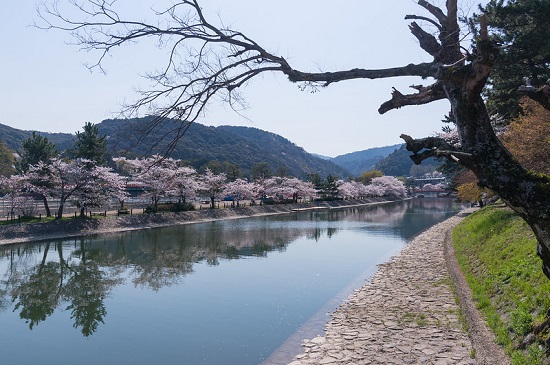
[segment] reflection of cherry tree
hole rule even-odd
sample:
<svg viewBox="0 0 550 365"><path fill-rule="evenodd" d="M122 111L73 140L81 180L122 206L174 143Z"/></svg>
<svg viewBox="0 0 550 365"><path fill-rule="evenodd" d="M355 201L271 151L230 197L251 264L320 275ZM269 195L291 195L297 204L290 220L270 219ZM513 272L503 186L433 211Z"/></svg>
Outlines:
<svg viewBox="0 0 550 365"><path fill-rule="evenodd" d="M233 202L236 202L238 208L241 200L249 199L254 197L254 193L256 189L256 185L247 181L243 179L236 179L236 180L229 182L224 185L222 193L224 196L228 196L232 197Z"/></svg>
<svg viewBox="0 0 550 365"><path fill-rule="evenodd" d="M77 257L79 258L73 262L65 262L69 271L69 276L64 288L64 299L70 303L66 309L71 311L71 318L74 321L73 328L80 328L81 333L87 337L96 332L99 324L105 322L103 320L107 313L104 301L108 295L112 287L121 282L119 278L114 277L102 267L102 258L96 251L85 248L85 240L80 240L80 249L72 253L72 260Z"/></svg>
<svg viewBox="0 0 550 365"><path fill-rule="evenodd" d="M22 269L17 271L18 263L12 262L11 276L13 277L8 283L9 291L15 304L13 310L20 310L20 318L26 321L31 329L46 319L63 304L67 304L66 309L71 311L71 317L73 321L73 327L79 328L84 336L89 336L95 332L105 316L106 312L104 301L113 286L122 281L116 276L116 270L107 272L101 267L99 257L94 257L94 252L85 249L84 241L80 241L80 248L71 253L67 258L63 255L64 249L61 242L55 244L55 251L57 259L50 255L52 243L47 243L39 250L42 256L41 260L36 264L29 265L25 262L21 262ZM29 253L21 254L20 258L28 257Z"/></svg>
<svg viewBox="0 0 550 365"><path fill-rule="evenodd" d="M20 318L25 320L29 325L30 330L39 323L43 321L53 313L59 304L63 286L63 280L64 274L62 265L58 262L52 261L47 261L48 254L51 243L47 242L42 252L42 259L39 265L31 267L25 267L25 270L17 275L15 279L10 282L12 299L15 304L14 310L21 309ZM58 251L60 256L62 251Z"/></svg>
<svg viewBox="0 0 550 365"><path fill-rule="evenodd" d="M224 186L226 181L226 173L214 174L210 169L206 169L206 171L201 180L201 189L209 196L211 204L211 209L215 208L215 199L220 198Z"/></svg>

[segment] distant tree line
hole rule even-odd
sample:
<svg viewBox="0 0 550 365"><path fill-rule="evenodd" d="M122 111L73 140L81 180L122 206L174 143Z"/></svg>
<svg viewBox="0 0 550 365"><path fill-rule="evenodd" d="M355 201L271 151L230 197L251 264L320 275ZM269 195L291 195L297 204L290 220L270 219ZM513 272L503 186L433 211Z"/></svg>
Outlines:
<svg viewBox="0 0 550 365"><path fill-rule="evenodd" d="M129 159L124 157L109 158L105 136L100 136L97 126L87 122L82 133L78 133L75 145L68 153L71 157L61 157L48 139L35 133L23 143L23 148L17 161L11 159L12 172L18 172L0 178L0 188L11 215L33 216L36 199L42 200L47 217L52 215L49 203L52 199L57 201L56 218L62 218L66 205L70 202L80 209L80 215L84 216L87 210L104 206L114 200L119 202L121 211L129 195L129 186L138 191L141 197L148 199L150 212L157 212L161 201L175 201L177 210L194 209L189 202L199 197L207 197L212 209L218 199L229 199L238 207L243 200L261 203L294 202L317 199L347 199L380 196L404 197L406 193L404 184L395 178L374 173L370 179L359 182L340 180L330 175L324 180L317 174L310 175L310 182L287 176L284 168L279 168L277 176L273 176L266 162L254 166L251 180L241 178L237 166L230 164L212 163L201 173L179 160L156 155L146 158Z"/></svg>

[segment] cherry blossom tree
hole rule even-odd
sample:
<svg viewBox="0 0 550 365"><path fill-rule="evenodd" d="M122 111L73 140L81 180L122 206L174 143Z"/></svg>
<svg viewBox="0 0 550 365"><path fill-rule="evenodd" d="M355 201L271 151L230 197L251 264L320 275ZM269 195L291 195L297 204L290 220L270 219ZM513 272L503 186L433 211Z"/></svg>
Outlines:
<svg viewBox="0 0 550 365"><path fill-rule="evenodd" d="M371 185L375 188L380 189L376 192L381 196L388 196L392 197L401 198L405 197L407 193L405 185L399 180L393 176L383 176L381 177L373 178Z"/></svg>
<svg viewBox="0 0 550 365"><path fill-rule="evenodd" d="M159 155L154 155L148 158L138 159L130 159L118 158L114 161L119 165L124 165L126 169L130 173L132 180L143 184L143 196L149 198L151 203L151 208L153 212L157 212L159 203L162 198L173 196L176 186L176 177L178 169L177 165L178 161L170 158L164 158Z"/></svg>
<svg viewBox="0 0 550 365"><path fill-rule="evenodd" d="M297 178L288 178L287 183L294 192L293 196L294 198L294 202L297 202L297 199L301 197L305 199L305 198L309 198L309 200L313 200L313 199L317 198L317 190L312 182L308 181L304 181Z"/></svg>
<svg viewBox="0 0 550 365"><path fill-rule="evenodd" d="M262 181L263 183L261 190L265 196L273 197L280 201L291 200L296 203L299 197L306 197L313 198L317 196L317 192L312 182L306 182L294 177L289 177L273 176Z"/></svg>
<svg viewBox="0 0 550 365"><path fill-rule="evenodd" d="M178 197L179 203L184 204L187 200L195 198L198 190L200 189L200 183L197 176L197 171L191 167L183 166L177 168L174 178L173 185L173 189L172 194Z"/></svg>
<svg viewBox="0 0 550 365"><path fill-rule="evenodd" d="M265 195L275 198L275 200L280 201L286 200L291 198L295 190L288 184L288 179L284 177L275 176L265 179L264 183L265 189Z"/></svg>
<svg viewBox="0 0 550 365"><path fill-rule="evenodd" d="M57 220L62 218L65 205L68 200L74 200L81 211L82 216L86 208L100 206L108 202L110 198L121 198L126 195L124 178L115 173L109 168L96 166L94 162L84 159L76 159L67 162L57 156L49 162L40 162L36 165L30 166L28 172L23 176L29 190L59 200L59 206L56 216Z"/></svg>
<svg viewBox="0 0 550 365"><path fill-rule="evenodd" d="M384 196L385 192L384 188L382 185L376 184L372 184L372 180L370 184L365 186L365 193L367 197L379 197Z"/></svg>
<svg viewBox="0 0 550 365"><path fill-rule="evenodd" d="M256 185L243 179L236 179L236 180L229 182L225 184L222 190L222 194L225 196L230 196L233 202L239 207L240 205L240 201L248 199L253 198L256 190Z"/></svg>
<svg viewBox="0 0 550 365"><path fill-rule="evenodd" d="M209 169L206 169L205 173L201 177L201 190L205 192L209 196L211 204L210 208L215 209L215 200L221 196L224 185L227 179L225 173L215 174Z"/></svg>
<svg viewBox="0 0 550 365"><path fill-rule="evenodd" d="M83 186L83 188L78 191L74 199L81 210L81 215L84 215L84 210L88 208L100 207L106 205L114 198L121 202L123 202L128 196L126 189L126 178L112 171L112 169L107 167L94 165L90 172L89 183Z"/></svg>
<svg viewBox="0 0 550 365"><path fill-rule="evenodd" d="M338 196L344 199L353 199L366 197L370 194L368 190L364 184L360 182L356 181L348 181L338 180Z"/></svg>
<svg viewBox="0 0 550 365"><path fill-rule="evenodd" d="M9 215L13 218L15 214L16 209L21 208L21 204L22 202L21 198L23 190L26 186L26 181L22 176L18 175L12 175L7 177L0 175L0 192L4 192L4 202L8 202L9 211Z"/></svg>
<svg viewBox="0 0 550 365"><path fill-rule="evenodd" d="M65 205L69 198L73 198L80 192L84 191L90 183L92 175L89 167L92 162L84 159L78 159L67 162L58 157L52 159L49 163L40 162L36 165L30 167L28 175L29 182L33 183L33 189L39 191L48 196L58 199L59 203L56 219L61 219L63 215Z"/></svg>

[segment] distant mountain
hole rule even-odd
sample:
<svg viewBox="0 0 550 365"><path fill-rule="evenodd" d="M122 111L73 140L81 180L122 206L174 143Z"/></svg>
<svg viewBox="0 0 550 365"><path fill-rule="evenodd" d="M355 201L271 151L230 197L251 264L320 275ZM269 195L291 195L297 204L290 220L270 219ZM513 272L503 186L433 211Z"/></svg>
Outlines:
<svg viewBox="0 0 550 365"><path fill-rule="evenodd" d="M31 137L33 131L21 130L2 124L0 124L0 140L4 141L6 145L10 150L19 151L21 148L23 141ZM59 151L63 151L72 146L76 137L75 135L67 133L52 133L35 131L40 135L47 137L50 142L54 143Z"/></svg>
<svg viewBox="0 0 550 365"><path fill-rule="evenodd" d="M382 171L385 175L398 176L421 176L425 173L432 172L441 164L435 158L430 158L423 161L421 165L415 165L413 161L410 158L411 152L407 151L404 144L386 157L379 161L374 165L374 169Z"/></svg>
<svg viewBox="0 0 550 365"><path fill-rule="evenodd" d="M331 160L332 158L328 156L320 155L321 154L309 153L312 155L316 157L320 158L324 160Z"/></svg>
<svg viewBox="0 0 550 365"><path fill-rule="evenodd" d="M354 152L338 156L331 159L332 162L346 169L354 176L358 176L362 173L374 169L376 164L383 159L402 146L402 144L397 144L391 146L372 148L366 150Z"/></svg>
<svg viewBox="0 0 550 365"><path fill-rule="evenodd" d="M341 178L347 178L350 174L346 169L331 162L312 155L281 136L255 128L226 126L210 127L194 122L175 147L170 157L183 160L197 169L212 161L229 162L239 166L242 174L249 177L253 165L266 162L273 174L283 168L288 175L305 179L308 174L318 173L323 178L329 174ZM113 156L126 156L130 158L149 156L160 152L165 145L156 143L163 136L167 136L166 144L170 139L174 125L168 125L157 128L139 143L136 131L142 130L151 119L146 117L126 120L108 119L98 124L99 132L107 136L109 150ZM5 141L9 149L20 150L23 141L32 135L32 131L23 131L0 124L0 139ZM55 133L57 134L39 132L56 145L59 151L63 151L72 146L76 137L71 134Z"/></svg>

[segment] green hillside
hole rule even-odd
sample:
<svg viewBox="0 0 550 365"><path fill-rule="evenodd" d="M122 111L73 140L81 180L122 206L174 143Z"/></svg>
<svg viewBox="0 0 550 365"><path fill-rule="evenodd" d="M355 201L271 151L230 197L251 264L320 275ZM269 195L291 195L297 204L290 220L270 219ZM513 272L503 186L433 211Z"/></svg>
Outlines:
<svg viewBox="0 0 550 365"><path fill-rule="evenodd" d="M346 178L350 174L346 169L331 162L312 155L281 136L255 128L226 126L211 127L194 122L170 154L170 157L183 160L197 169L212 161L226 162L238 165L243 176L249 176L254 165L265 162L273 174L284 169L288 175L304 178L309 174L317 173L323 178L329 174L341 178ZM143 138L141 132L147 123L151 121L151 117L124 120L118 119L105 120L98 124L100 134L107 134L108 148L113 156L125 156L131 158L149 156L156 153L162 153L167 144L173 139L174 134L172 130L177 122L161 125ZM4 140L9 149L16 151L20 149L23 141L32 135L32 131L24 131L0 124L0 139ZM59 133L55 134L38 132L55 144L59 151L64 151L74 143L75 135ZM159 143L164 135L165 139Z"/></svg>
<svg viewBox="0 0 550 365"><path fill-rule="evenodd" d="M401 147L403 144L397 144L391 146L372 148L366 150L353 152L335 157L331 161L340 166L348 170L352 175L357 176L366 171L372 170L377 163L385 158L393 152Z"/></svg>
<svg viewBox="0 0 550 365"><path fill-rule="evenodd" d="M411 152L406 150L405 145L401 145L400 147L383 159L379 161L374 165L374 169L382 171L385 175L398 176L421 176L425 173L429 172L433 172L440 163L432 157L423 161L421 165L415 165L413 161L410 158Z"/></svg>
<svg viewBox="0 0 550 365"><path fill-rule="evenodd" d="M6 145L10 150L17 151L21 149L22 143L25 140L31 137L33 131L21 130L6 125L0 124L0 140L4 141ZM75 138L75 135L67 133L55 133L41 132L37 131L39 135L47 137L49 141L53 142L57 147L58 150L63 151L72 146Z"/></svg>

